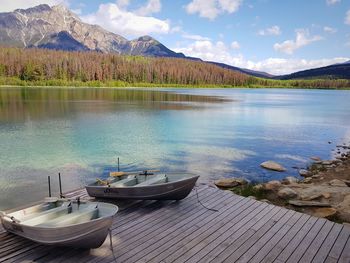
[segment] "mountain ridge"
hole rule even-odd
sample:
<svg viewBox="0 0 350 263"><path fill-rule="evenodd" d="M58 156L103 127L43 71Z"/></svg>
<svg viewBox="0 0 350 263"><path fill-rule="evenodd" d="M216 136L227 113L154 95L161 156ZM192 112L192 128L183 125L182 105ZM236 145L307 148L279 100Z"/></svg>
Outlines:
<svg viewBox="0 0 350 263"><path fill-rule="evenodd" d="M149 36L143 36L130 41L119 35L108 31L97 25L91 25L84 22L75 14L63 5L58 5L51 7L45 3L28 9L17 9L12 12L0 13L0 42L4 44L8 44L12 46L25 48L28 47L40 47L67 50L73 50L75 46L79 52L86 49L106 53L113 53L133 55L150 55L159 56L186 57L181 53L177 53L169 49L156 40ZM69 48L65 48L67 44Z"/></svg>
<svg viewBox="0 0 350 263"><path fill-rule="evenodd" d="M330 65L322 67L305 70L300 71L285 75L281 76L273 77L276 79L284 80L303 79L350 79L350 61L347 61L347 62Z"/></svg>

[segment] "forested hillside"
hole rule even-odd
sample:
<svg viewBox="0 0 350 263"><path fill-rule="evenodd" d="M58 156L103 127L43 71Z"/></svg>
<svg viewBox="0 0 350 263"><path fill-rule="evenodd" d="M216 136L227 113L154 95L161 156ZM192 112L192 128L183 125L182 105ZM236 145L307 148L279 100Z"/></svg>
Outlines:
<svg viewBox="0 0 350 263"><path fill-rule="evenodd" d="M290 79L350 79L350 64L348 61L347 63L343 63L331 65L329 66L311 69L297 72L288 75L276 77L276 78L281 79L287 80Z"/></svg>
<svg viewBox="0 0 350 263"><path fill-rule="evenodd" d="M306 87L339 88L350 87L349 80L312 80L308 81L298 80L287 81L279 80L271 80L253 77L229 69L225 69L209 63L176 58L160 58L106 54L95 52L74 52L39 49L31 49L9 48L1 47L0 52L0 85L51 85L94 86L146 86L150 85L159 86L185 86L216 86L239 87L266 86L285 87Z"/></svg>

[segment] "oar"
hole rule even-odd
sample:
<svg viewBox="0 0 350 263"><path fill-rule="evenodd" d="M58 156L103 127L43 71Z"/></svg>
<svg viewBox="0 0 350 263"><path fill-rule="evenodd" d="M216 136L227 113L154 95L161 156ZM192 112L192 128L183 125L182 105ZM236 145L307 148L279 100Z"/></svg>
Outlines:
<svg viewBox="0 0 350 263"><path fill-rule="evenodd" d="M110 175L112 177L118 177L128 175L140 174L141 175L148 175L149 173L153 173L160 172L160 170L145 170L143 171L126 172L122 171L114 172L110 172L109 176Z"/></svg>
<svg viewBox="0 0 350 263"><path fill-rule="evenodd" d="M109 176L110 175L112 177L118 177L126 175L128 175L128 173L119 171L117 172L110 172Z"/></svg>

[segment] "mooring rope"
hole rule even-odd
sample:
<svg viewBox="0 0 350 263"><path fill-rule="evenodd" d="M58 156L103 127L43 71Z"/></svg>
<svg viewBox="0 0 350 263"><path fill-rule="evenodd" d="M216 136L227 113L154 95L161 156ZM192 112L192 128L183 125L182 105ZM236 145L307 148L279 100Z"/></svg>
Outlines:
<svg viewBox="0 0 350 263"><path fill-rule="evenodd" d="M219 210L211 208L209 208L206 206L200 201L198 192L197 187L195 187L196 195L197 195L197 199L200 205L206 209L211 211L218 212Z"/></svg>

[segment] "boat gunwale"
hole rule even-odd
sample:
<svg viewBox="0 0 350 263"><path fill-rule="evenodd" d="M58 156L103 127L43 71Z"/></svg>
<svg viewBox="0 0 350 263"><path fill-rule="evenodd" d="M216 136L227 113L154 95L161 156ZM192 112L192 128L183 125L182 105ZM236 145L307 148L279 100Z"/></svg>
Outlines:
<svg viewBox="0 0 350 263"><path fill-rule="evenodd" d="M79 226L83 226L89 223L94 222L99 222L105 219L109 219L110 217L114 217L117 213L119 211L119 207L116 205L110 203L102 202L85 202L87 203L96 204L103 203L104 205L107 204L111 208L114 206L116 208L114 213L106 215L102 217L99 217L95 219L92 219L86 222L80 223L71 224L64 226L56 226L48 227L38 226L34 226L26 225L25 223L21 223L21 220L19 223L11 221L11 219L7 217L1 217L0 219L3 220L4 220L13 225L16 225L23 226L30 229L45 230L57 230L64 229L69 227L73 227L79 225ZM22 208L24 209L17 210L20 211L25 209L27 208Z"/></svg>
<svg viewBox="0 0 350 263"><path fill-rule="evenodd" d="M86 187L84 188L112 188L123 189L148 188L154 187L165 186L171 184L173 184L179 182L184 182L190 180L196 179L197 181L200 176L198 175L193 175L187 178L182 178L178 180L170 182L161 183L150 185L138 186L137 184L132 186L119 186L101 185L95 185L96 182L92 184L84 186ZM116 182L118 182L117 180Z"/></svg>

